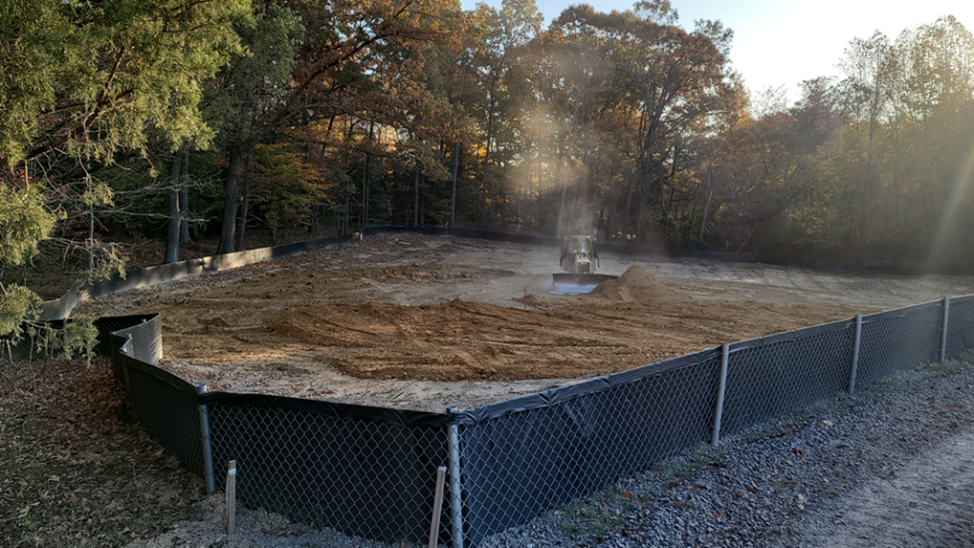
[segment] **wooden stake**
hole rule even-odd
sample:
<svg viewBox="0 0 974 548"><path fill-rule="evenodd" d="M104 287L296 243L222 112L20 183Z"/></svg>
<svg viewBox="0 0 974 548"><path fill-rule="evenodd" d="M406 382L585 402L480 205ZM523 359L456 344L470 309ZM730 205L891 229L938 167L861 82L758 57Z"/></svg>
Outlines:
<svg viewBox="0 0 974 548"><path fill-rule="evenodd" d="M236 480L236 461L232 460L228 464L228 468L226 486L226 501L227 523L227 536L232 535L235 527L235 502Z"/></svg>
<svg viewBox="0 0 974 548"><path fill-rule="evenodd" d="M436 548L438 539L440 518L442 507L446 471L446 466L442 466L437 469L437 476L432 514L430 535L429 544L429 548Z"/></svg>

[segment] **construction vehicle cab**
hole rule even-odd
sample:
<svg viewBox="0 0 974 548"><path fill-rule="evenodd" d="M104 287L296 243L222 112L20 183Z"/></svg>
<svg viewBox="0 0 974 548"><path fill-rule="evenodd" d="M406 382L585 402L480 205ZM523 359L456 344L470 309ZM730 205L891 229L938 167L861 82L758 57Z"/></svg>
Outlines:
<svg viewBox="0 0 974 548"><path fill-rule="evenodd" d="M606 280L618 277L594 273L600 265L595 236L572 235L564 238L561 251L560 265L566 273L553 274L555 289L551 294L562 295L573 295L589 293L600 283Z"/></svg>
<svg viewBox="0 0 974 548"><path fill-rule="evenodd" d="M595 238L591 236L567 236L563 241L560 264L566 272L580 274L593 274L599 265L598 260L598 254L595 243Z"/></svg>

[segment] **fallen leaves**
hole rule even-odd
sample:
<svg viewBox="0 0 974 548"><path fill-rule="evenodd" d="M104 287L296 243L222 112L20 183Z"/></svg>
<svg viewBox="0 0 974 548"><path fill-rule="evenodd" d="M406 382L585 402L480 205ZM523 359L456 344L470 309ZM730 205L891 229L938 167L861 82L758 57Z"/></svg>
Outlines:
<svg viewBox="0 0 974 548"><path fill-rule="evenodd" d="M122 546L134 537L156 532L170 522L196 517L198 510L187 502L195 500L200 482L179 466L177 461L133 423L122 419L122 391L106 360L95 360L89 368L82 361L33 363L38 382L35 389L29 365L19 362L5 368L0 395L0 422L8 432L16 431L16 444L8 437L0 447L0 545L12 546L24 544L50 546Z"/></svg>

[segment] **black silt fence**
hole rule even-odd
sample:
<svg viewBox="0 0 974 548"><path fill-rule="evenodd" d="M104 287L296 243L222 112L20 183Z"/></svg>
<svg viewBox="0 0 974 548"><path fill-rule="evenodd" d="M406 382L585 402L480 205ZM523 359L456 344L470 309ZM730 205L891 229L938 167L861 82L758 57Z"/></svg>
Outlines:
<svg viewBox="0 0 974 548"><path fill-rule="evenodd" d="M766 420L835 396L848 389L853 359L854 323L847 321L831 323L731 344L729 350L727 377L721 432L725 434L733 434Z"/></svg>
<svg viewBox="0 0 974 548"><path fill-rule="evenodd" d="M125 376L133 415L148 433L161 442L163 446L173 452L184 466L201 478L205 478L205 473L199 403L195 387L178 377L159 368L122 354L119 359L126 372Z"/></svg>
<svg viewBox="0 0 974 548"><path fill-rule="evenodd" d="M283 515L294 521L330 528L348 536L374 539L394 544L421 542L429 536L437 467L447 465L446 436L447 415L398 411L267 396L212 393L202 397L209 410L214 461L221 464L235 459L237 468L237 497L246 508L260 508ZM217 470L220 486L226 481Z"/></svg>
<svg viewBox="0 0 974 548"><path fill-rule="evenodd" d="M429 528L437 466L448 465L449 429L459 430L459 457L458 498L444 500L439 542L450 545L462 539L465 547L480 546L488 536L527 521L700 442L709 440L714 433L722 362L721 349L716 348L592 380L451 415L367 407L269 396L216 393L198 395L194 386L152 365L161 354L161 320L156 315L100 319L96 326L108 332L116 363L126 382L134 414L146 430L174 452L186 467L202 477L206 474L200 408L208 409L213 463L237 460L238 498L245 507L263 509L356 538L373 539L395 545L425 542ZM848 391L854 359L856 322L849 319L728 345L721 434L733 434L772 418ZM856 388L867 388L900 369L939 359L942 341L949 357L974 347L974 296L950 300L946 338L943 323L944 304L940 301L862 317ZM225 476L217 466L216 477L221 488Z"/></svg>
<svg viewBox="0 0 974 548"><path fill-rule="evenodd" d="M949 316L946 346L946 358L955 357L967 350L974 348L974 296L949 299Z"/></svg>
<svg viewBox="0 0 974 548"><path fill-rule="evenodd" d="M936 301L863 317L860 356L856 384L856 389L866 389L876 385L883 379L907 367L914 367L925 362L938 360L943 329L943 301Z"/></svg>
<svg viewBox="0 0 974 548"><path fill-rule="evenodd" d="M719 351L713 349L575 385L462 413L460 431L465 538L474 547L486 536L509 527L522 524L561 503L566 503L624 475L643 470L658 460L709 437L719 370Z"/></svg>

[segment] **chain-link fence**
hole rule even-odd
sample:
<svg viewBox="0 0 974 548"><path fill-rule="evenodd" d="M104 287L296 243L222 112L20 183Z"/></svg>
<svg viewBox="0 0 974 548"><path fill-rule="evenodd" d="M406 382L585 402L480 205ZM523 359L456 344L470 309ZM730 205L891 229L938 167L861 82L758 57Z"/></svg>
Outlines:
<svg viewBox="0 0 974 548"><path fill-rule="evenodd" d="M455 418L460 427L462 534L468 546L478 546L492 534L526 522L543 513L601 487L619 477L648 468L653 463L694 444L719 441L720 436L737 433L766 420L835 396L854 388L869 388L897 371L974 348L974 297L955 298L739 342L580 384L465 412Z"/></svg>
<svg viewBox="0 0 974 548"><path fill-rule="evenodd" d="M244 507L264 509L356 540L361 546L426 544L430 533L438 466L447 466L448 474L437 535L440 543L455 548L479 546L493 534L529 520L695 444L711 441L855 388L870 388L901 369L959 354L974 347L974 296L934 302L734 343L561 388L458 413L437 414L259 395L206 393L154 365L161 356L161 322L158 316L105 317L95 322L112 351L116 371L125 382L135 418L214 490L224 486L223 466L232 459L237 463L237 496Z"/></svg>
<svg viewBox="0 0 974 548"><path fill-rule="evenodd" d="M236 461L236 494L243 505L282 514L292 520L330 529L349 537L373 539L398 546L402 543L413 544L429 537L437 468L446 464L446 432L449 416L445 414L385 412L374 408L268 396L212 393L203 398L209 408L214 462Z"/></svg>

